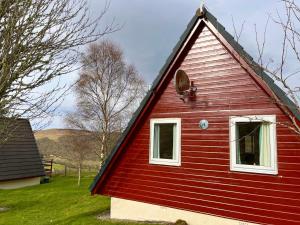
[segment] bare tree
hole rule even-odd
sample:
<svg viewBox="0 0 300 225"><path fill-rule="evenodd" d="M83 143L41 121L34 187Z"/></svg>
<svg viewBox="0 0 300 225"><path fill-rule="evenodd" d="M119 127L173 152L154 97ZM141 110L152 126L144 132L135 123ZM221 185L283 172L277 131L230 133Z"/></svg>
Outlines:
<svg viewBox="0 0 300 225"><path fill-rule="evenodd" d="M98 39L105 34L112 32L116 29L114 23L102 26L100 22L107 11L109 4L107 4L97 18L93 19L89 16L86 0L24 0L6 1L0 1L0 117L4 117L17 118L21 117L34 118L44 118L55 109L66 89L58 83L50 88L47 92L43 87L55 78L75 70L79 58L81 47Z"/></svg>
<svg viewBox="0 0 300 225"><path fill-rule="evenodd" d="M254 65L258 71L265 72L272 77L275 81L283 90L285 94L291 101L291 103L280 101L276 95L271 96L271 101L279 104L289 117L291 122L282 124L282 125L286 126L295 132L300 135L300 124L294 113L300 113L300 86L300 82L300 68L296 68L291 72L291 61L298 65L300 62L300 34L299 30L300 26L300 5L297 4L295 0L281 0L285 12L282 15L278 10L276 17L269 15L266 22L263 33L260 35L255 24L254 27L257 52L257 61ZM266 58L265 50L267 42L268 27L270 26L270 21L273 22L272 26L279 25L281 33L277 35L282 37L281 43L282 43L278 50L280 52L280 56L277 60L273 58ZM239 41L244 25L244 22L240 31L237 32L234 22L233 22L235 37Z"/></svg>
<svg viewBox="0 0 300 225"><path fill-rule="evenodd" d="M77 100L76 111L66 116L66 123L72 127L92 131L97 137L99 147L95 149L101 163L103 162L115 141L126 125L133 112L145 91L145 87L144 82L138 74L134 66L126 64L124 60L122 50L115 44L108 40L90 44L81 61L83 68L81 69L80 76L75 87L75 92L77 96Z"/></svg>
<svg viewBox="0 0 300 225"><path fill-rule="evenodd" d="M58 142L61 146L61 148L63 148L64 153L64 157L74 164L75 164L78 170L78 186L80 186L81 180L81 173L83 166L84 161L90 158L92 151L92 145L93 141L92 139L93 137L87 132L86 134L78 136L79 135L64 136L59 138Z"/></svg>
<svg viewBox="0 0 300 225"><path fill-rule="evenodd" d="M58 156L60 155L59 149L58 151L59 146L57 142L53 140L48 138L49 137L43 137L45 138L36 139L36 141L40 154L44 157L48 157L48 158L52 156Z"/></svg>

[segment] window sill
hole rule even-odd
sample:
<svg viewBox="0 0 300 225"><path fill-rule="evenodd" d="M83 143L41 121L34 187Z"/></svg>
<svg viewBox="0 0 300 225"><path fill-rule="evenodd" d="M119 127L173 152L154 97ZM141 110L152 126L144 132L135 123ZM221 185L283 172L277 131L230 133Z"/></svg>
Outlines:
<svg viewBox="0 0 300 225"><path fill-rule="evenodd" d="M231 166L230 170L236 172L254 173L263 174L274 175L278 175L278 171L277 168L272 168L259 166L245 165L233 165L235 166Z"/></svg>
<svg viewBox="0 0 300 225"><path fill-rule="evenodd" d="M171 160L157 159L151 159L149 162L149 164L160 165L175 166L181 166L181 162L175 160Z"/></svg>

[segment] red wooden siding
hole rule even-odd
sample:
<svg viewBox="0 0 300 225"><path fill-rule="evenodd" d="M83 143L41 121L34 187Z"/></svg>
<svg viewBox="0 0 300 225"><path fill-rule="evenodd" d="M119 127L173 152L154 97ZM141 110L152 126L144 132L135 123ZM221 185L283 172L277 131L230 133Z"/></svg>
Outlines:
<svg viewBox="0 0 300 225"><path fill-rule="evenodd" d="M104 184L98 189L98 193L111 196L215 215L230 218L265 224L300 224L300 138L286 127L277 124L277 141L279 174L278 176L235 172L230 172L229 139L229 116L244 115L268 115L275 114L279 123L289 122L287 117L278 106L273 103L268 96L251 77L229 53L209 29L205 27L185 56L179 67L185 70L198 88L197 101L190 103L183 103L176 94L172 79L167 85L159 96L154 107L150 109L131 142L127 145L114 165ZM149 127L151 118L182 118L182 143L181 147L182 155L182 165L178 167L171 166L149 165ZM201 119L207 119L210 127L206 130L198 129L198 124Z"/></svg>

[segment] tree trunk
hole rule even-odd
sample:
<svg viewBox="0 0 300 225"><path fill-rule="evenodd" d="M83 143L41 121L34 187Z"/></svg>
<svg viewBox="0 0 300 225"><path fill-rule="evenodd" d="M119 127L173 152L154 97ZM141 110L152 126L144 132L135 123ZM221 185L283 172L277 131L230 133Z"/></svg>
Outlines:
<svg viewBox="0 0 300 225"><path fill-rule="evenodd" d="M79 164L78 171L78 186L80 186L81 178L81 164Z"/></svg>
<svg viewBox="0 0 300 225"><path fill-rule="evenodd" d="M100 163L102 167L104 161L105 155L105 148L106 138L106 134L104 131L102 134L101 140L102 138L101 142L103 143L101 143L100 156Z"/></svg>

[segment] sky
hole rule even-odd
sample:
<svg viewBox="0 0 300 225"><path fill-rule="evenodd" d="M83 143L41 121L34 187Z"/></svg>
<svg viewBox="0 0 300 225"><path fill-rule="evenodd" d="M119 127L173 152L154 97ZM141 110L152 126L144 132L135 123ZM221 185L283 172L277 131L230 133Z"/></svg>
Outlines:
<svg viewBox="0 0 300 225"><path fill-rule="evenodd" d="M102 21L102 24L108 24L113 20L123 26L121 30L106 36L104 38L113 40L117 44L123 49L125 58L128 63L134 64L141 76L145 79L148 84L151 84L184 31L187 25L203 1L199 0L153 0L149 1L145 0L111 0L110 6ZM257 54L254 27L255 23L261 41L268 15L275 19L277 12L283 13L282 6L279 0L253 0L249 1L239 0L207 0L203 2L207 8L230 33L233 34L233 20L238 30L245 21L242 35L240 41L242 45L255 59ZM281 35L279 27L271 24L267 31L267 35L266 58L275 58L279 56L280 52L275 49L281 45ZM53 117L52 122L46 129L53 128L64 128L65 126L63 119L64 114L73 110L75 106L75 98L73 93L69 93L65 98L62 104L57 110L57 115ZM104 0L88 0L88 6L90 10L91 17L95 17L100 14L103 9L105 2ZM70 84L76 80L78 73L75 72L63 78L66 83Z"/></svg>

